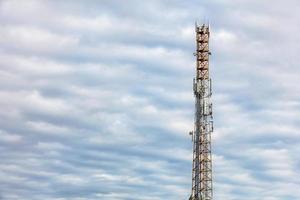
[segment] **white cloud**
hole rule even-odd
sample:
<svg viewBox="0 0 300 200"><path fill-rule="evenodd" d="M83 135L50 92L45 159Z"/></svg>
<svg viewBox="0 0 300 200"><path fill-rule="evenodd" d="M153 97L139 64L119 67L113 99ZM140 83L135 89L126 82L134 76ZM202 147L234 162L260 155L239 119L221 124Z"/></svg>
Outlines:
<svg viewBox="0 0 300 200"><path fill-rule="evenodd" d="M8 133L4 131L0 130L0 141L7 143L20 143L22 141L22 137L19 135L11 133Z"/></svg>
<svg viewBox="0 0 300 200"><path fill-rule="evenodd" d="M77 45L79 41L77 37L71 36L67 36L61 35L37 28L28 26L5 26L1 28L0 37L0 46L17 51L40 53L53 53L57 54L62 53L69 51Z"/></svg>

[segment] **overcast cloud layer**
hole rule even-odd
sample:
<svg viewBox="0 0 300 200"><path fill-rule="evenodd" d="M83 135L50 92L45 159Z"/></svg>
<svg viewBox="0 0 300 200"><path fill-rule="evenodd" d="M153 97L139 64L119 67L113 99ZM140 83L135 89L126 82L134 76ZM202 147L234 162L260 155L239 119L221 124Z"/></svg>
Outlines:
<svg viewBox="0 0 300 200"><path fill-rule="evenodd" d="M194 75L194 21L211 23L211 74L213 81L213 94L215 129L213 136L214 200L300 200L300 70L299 66L300 38L300 3L296 0L281 1L261 0L214 0L172 1L154 0L150 1L130 0L68 1L0 0L0 199L17 200L136 200L187 200L190 193L191 183L191 139L188 133L193 127L194 101L192 91L192 79Z"/></svg>

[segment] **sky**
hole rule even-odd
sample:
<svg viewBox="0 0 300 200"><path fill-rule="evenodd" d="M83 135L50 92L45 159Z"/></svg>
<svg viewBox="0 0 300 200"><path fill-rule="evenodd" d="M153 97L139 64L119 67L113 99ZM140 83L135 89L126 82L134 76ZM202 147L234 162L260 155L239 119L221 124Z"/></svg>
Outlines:
<svg viewBox="0 0 300 200"><path fill-rule="evenodd" d="M211 35L210 42L210 73L213 83L213 103L214 131L212 136L214 200L295 200L300 199L300 59L300 4L298 0L233 0L151 0L147 1L133 0L89 0L85 1L33 0L0 0L0 199L9 200L187 200L191 191L192 143L188 132L193 130L194 104L192 85L195 69L195 41L194 22L210 24Z"/></svg>

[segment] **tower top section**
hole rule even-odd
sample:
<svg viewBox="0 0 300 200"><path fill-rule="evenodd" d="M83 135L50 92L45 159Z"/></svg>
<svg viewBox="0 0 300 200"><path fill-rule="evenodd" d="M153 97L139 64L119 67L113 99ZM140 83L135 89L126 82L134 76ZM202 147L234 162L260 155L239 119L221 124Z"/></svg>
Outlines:
<svg viewBox="0 0 300 200"><path fill-rule="evenodd" d="M209 26L204 24L202 25L197 25L197 23L195 27L196 35L196 54L195 52L196 58L196 81L200 80L209 79L209 54L210 56L209 47L209 37L210 35Z"/></svg>

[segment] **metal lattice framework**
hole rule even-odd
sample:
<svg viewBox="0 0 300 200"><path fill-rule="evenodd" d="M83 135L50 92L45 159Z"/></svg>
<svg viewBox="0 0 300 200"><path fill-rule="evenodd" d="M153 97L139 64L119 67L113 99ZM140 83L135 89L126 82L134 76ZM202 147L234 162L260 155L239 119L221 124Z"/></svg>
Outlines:
<svg viewBox="0 0 300 200"><path fill-rule="evenodd" d="M210 34L208 26L204 24L200 26L196 25L196 54L195 52L196 60L196 76L194 79L193 87L195 98L195 118L194 131L190 133L192 135L193 143L193 158L192 181L192 192L189 200L212 200L213 196L212 179L212 169L211 146L211 134L213 130L212 104L211 101L211 80L209 76L209 38Z"/></svg>

